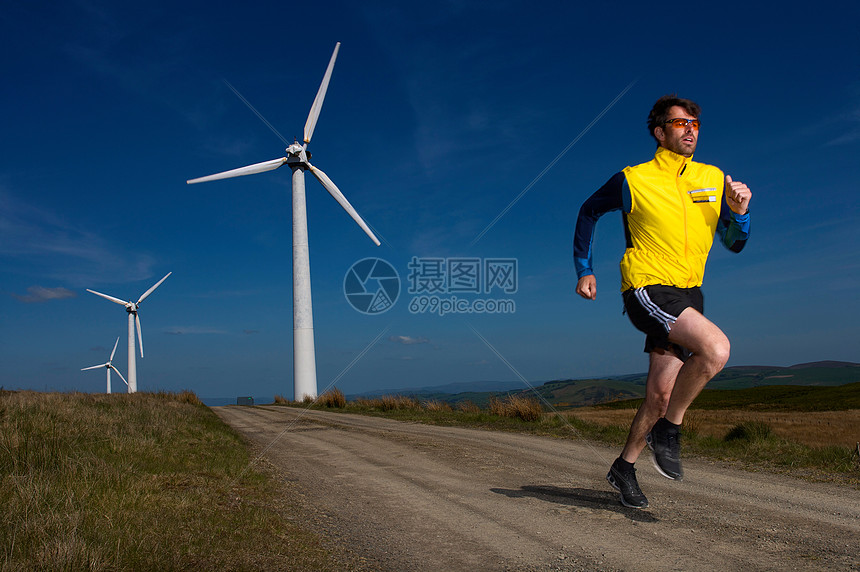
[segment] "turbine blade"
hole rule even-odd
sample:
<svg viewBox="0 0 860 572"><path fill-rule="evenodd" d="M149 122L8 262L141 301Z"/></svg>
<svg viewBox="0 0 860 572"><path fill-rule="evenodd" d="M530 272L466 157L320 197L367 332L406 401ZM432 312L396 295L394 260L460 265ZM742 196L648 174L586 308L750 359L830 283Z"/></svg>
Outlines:
<svg viewBox="0 0 860 572"><path fill-rule="evenodd" d="M120 338L118 337L115 343L115 345L109 359L109 361L108 363L112 362L113 359L117 348L118 344Z"/></svg>
<svg viewBox="0 0 860 572"><path fill-rule="evenodd" d="M111 365L110 368L111 369L115 371L125 383L128 387L128 383L117 368Z"/></svg>
<svg viewBox="0 0 860 572"><path fill-rule="evenodd" d="M137 302L138 305L147 297L162 283L173 273L170 272L166 275L154 285L150 288L141 296Z"/></svg>
<svg viewBox="0 0 860 572"><path fill-rule="evenodd" d="M80 369L82 370L80 371L90 370L99 368L106 367L106 364L99 364L101 365L92 366Z"/></svg>
<svg viewBox="0 0 860 572"><path fill-rule="evenodd" d="M264 172L276 169L287 162L287 157L280 158L255 164L211 175L189 180L187 180L187 184L192 184L242 176Z"/></svg>
<svg viewBox="0 0 860 572"><path fill-rule="evenodd" d="M140 348L140 353L142 359L144 356L143 351L143 347L141 327L139 315L135 312L135 320L137 332L138 339Z"/></svg>
<svg viewBox="0 0 860 572"><path fill-rule="evenodd" d="M310 143L326 93L337 55L341 44L337 42L318 92L312 105L304 130L304 143Z"/></svg>
<svg viewBox="0 0 860 572"><path fill-rule="evenodd" d="M314 167L308 163L308 166L313 174L326 189L371 239L378 247L381 243L358 213L352 206L342 193L326 174L319 169Z"/></svg>
<svg viewBox="0 0 860 572"><path fill-rule="evenodd" d="M108 295L97 292L93 290L87 289L87 291L111 301L124 306L128 306L128 302L119 299Z"/></svg>

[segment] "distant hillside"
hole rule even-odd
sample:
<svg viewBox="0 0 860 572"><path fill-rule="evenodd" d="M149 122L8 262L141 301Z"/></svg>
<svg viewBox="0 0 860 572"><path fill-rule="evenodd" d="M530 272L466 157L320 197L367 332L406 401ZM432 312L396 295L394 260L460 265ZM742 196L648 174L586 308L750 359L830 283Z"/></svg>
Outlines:
<svg viewBox="0 0 860 572"><path fill-rule="evenodd" d="M726 368L708 384L708 389L738 389L768 385L836 386L860 381L860 364L847 362L823 361L795 365L788 367L754 366L743 366Z"/></svg>
<svg viewBox="0 0 860 572"><path fill-rule="evenodd" d="M734 366L725 369L712 380L696 403L697 406L706 399L706 392L721 390L741 390L774 386L831 387L843 386L860 382L860 364L848 362L825 361L793 365L789 367L771 366ZM552 382L543 386L552 391L542 393L549 402L557 406L581 406L644 397L644 386L647 374L641 374L603 380L588 380L588 383L599 386L587 389L583 382L566 382L579 387L569 388L559 384L565 382ZM635 395L628 397L620 396L613 399L612 392L617 389L626 389ZM839 392L825 393L818 394L824 402L837 397ZM799 391L793 394L797 397L797 406L801 405L804 393ZM601 399L597 396L600 388L607 398ZM577 401L570 398L579 394L584 398ZM771 395L766 392L757 395ZM853 407L836 407L844 409ZM738 398L745 399L745 395Z"/></svg>
<svg viewBox="0 0 860 572"><path fill-rule="evenodd" d="M860 409L860 382L836 386L771 385L732 390L705 389L695 401L691 409L706 410L739 409L761 411L842 411L852 409ZM632 400L627 402L604 403L600 407L613 408L631 408L638 407L642 400Z"/></svg>
<svg viewBox="0 0 860 572"><path fill-rule="evenodd" d="M836 361L819 361L813 362L793 365L787 369L797 369L814 367L823 368L832 368L855 367L860 367L860 364L850 362Z"/></svg>
<svg viewBox="0 0 860 572"><path fill-rule="evenodd" d="M644 397L644 381L640 383L609 378L602 379L572 380L548 382L535 388L540 395L547 401L557 407L574 407L590 405L612 401L626 400ZM519 393L530 393L530 389Z"/></svg>
<svg viewBox="0 0 860 572"><path fill-rule="evenodd" d="M710 382L706 390L738 390L771 386L796 386L831 387L860 382L860 364L849 362L821 361L788 366L734 366L725 369ZM556 380L534 385L537 392L549 403L560 408L577 407L643 398L647 373L639 373L600 378ZM467 400L484 407L492 396L512 394L531 394L531 390L521 382L503 382L482 381L467 383L453 383L439 386L394 390L381 390L350 397L373 397L388 394L407 395L429 400L445 401L454 405Z"/></svg>
<svg viewBox="0 0 860 572"><path fill-rule="evenodd" d="M443 394L450 395L465 393L487 393L504 392L521 389L524 384L519 381L478 381L474 382L455 382L442 385L414 388L372 390L358 394L349 395L350 398L363 397L376 397L387 395L423 396Z"/></svg>

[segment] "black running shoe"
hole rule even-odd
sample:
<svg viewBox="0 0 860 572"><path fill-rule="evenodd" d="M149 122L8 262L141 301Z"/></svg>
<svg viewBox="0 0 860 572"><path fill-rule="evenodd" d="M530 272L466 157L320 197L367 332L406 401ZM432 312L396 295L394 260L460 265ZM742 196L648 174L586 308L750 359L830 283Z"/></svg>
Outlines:
<svg viewBox="0 0 860 572"><path fill-rule="evenodd" d="M648 508L648 500L642 492L638 484L635 473L637 472L633 467L626 471L617 469L615 462L613 463L606 478L610 485L621 493L621 501L623 505L632 508Z"/></svg>
<svg viewBox="0 0 860 572"><path fill-rule="evenodd" d="M664 477L675 480L682 480L683 476L680 460L680 432L678 426L669 422L664 418L660 418L646 437L646 442L652 451L652 461L655 467Z"/></svg>

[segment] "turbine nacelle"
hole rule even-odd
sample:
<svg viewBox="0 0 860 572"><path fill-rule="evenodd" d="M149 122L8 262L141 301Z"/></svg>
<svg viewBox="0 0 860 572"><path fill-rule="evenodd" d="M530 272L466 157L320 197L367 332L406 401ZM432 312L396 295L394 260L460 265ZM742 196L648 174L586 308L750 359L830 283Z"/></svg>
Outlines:
<svg viewBox="0 0 860 572"><path fill-rule="evenodd" d="M309 155L306 150L307 144L302 145L296 142L286 148L286 152L287 152L290 159L297 158L306 163L309 159Z"/></svg>

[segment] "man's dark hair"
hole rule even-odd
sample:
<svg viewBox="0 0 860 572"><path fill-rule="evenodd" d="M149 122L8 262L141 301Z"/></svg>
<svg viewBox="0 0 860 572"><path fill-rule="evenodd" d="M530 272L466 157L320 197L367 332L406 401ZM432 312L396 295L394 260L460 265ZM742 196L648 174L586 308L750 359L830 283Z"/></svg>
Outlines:
<svg viewBox="0 0 860 572"><path fill-rule="evenodd" d="M684 108L687 113L698 119L701 113L701 109L699 105L688 99L680 98L675 94L671 95L664 95L657 100L651 110L648 117L648 124L649 134L656 139L654 135L654 129L659 126L663 127L665 122L668 118L668 112L671 107L678 106Z"/></svg>

